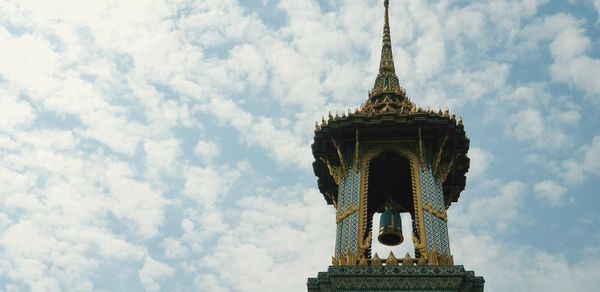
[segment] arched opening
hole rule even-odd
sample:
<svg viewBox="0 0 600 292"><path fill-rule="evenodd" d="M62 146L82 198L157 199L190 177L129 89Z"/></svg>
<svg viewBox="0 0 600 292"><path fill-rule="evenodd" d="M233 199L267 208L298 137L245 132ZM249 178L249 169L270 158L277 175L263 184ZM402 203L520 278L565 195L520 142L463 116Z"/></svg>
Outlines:
<svg viewBox="0 0 600 292"><path fill-rule="evenodd" d="M408 214L411 219L413 229L415 228L414 223L414 205L412 185L412 177L410 161L405 157L395 152L389 151L380 154L369 162L368 196L367 209L367 233L364 237L368 236L368 232L374 228L373 224L377 225L373 234L373 241L376 241L379 228L379 222L373 222L373 217L375 213L380 213L384 211L385 206L391 202L400 213L406 213L401 217L406 218ZM410 230L404 229L405 241L411 241L412 234ZM366 256L371 257L371 251L369 250Z"/></svg>

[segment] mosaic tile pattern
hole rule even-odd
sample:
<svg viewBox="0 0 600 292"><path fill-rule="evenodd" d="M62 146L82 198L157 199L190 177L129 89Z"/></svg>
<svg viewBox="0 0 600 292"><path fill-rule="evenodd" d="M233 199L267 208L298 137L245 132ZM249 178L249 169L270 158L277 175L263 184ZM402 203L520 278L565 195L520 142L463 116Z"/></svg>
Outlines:
<svg viewBox="0 0 600 292"><path fill-rule="evenodd" d="M382 266L378 267L342 266L330 266L327 272L320 272L316 278L309 278L307 282L308 292L327 291L421 291L441 292L445 291L464 292L482 292L484 287L484 279L475 275L472 271L465 271L464 266L396 266L392 267Z"/></svg>
<svg viewBox="0 0 600 292"><path fill-rule="evenodd" d="M431 152L426 148L424 159L425 160L420 170L420 182L422 194L423 205L429 205L440 212L444 212L443 195L441 181L433 175L432 167ZM423 219L424 221L426 232L425 232L427 248L428 252L433 252L434 247L440 254L443 250L446 254L450 254L448 238L447 222L431 214L425 210Z"/></svg>
<svg viewBox="0 0 600 292"><path fill-rule="evenodd" d="M360 172L354 171L353 151L347 151L346 156L352 158L345 162L348 167L348 172L342 175L340 183L338 198L339 198L339 203L337 212L340 214L349 209L360 205ZM358 252L358 243L360 231L359 228L359 211L355 212L338 223L337 228L336 256L345 256L349 250L354 253Z"/></svg>

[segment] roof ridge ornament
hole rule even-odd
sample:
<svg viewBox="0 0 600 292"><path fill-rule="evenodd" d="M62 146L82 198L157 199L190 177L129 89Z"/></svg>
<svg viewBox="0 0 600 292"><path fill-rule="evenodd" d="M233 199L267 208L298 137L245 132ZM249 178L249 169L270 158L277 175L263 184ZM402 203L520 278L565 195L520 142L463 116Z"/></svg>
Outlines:
<svg viewBox="0 0 600 292"><path fill-rule="evenodd" d="M395 70L392 51L389 18L389 0L384 1L385 12L384 17L383 40L381 55L379 72L375 81L374 86L369 95L369 99L377 98L377 96L388 94L394 95L398 98L406 98L405 90L400 85Z"/></svg>

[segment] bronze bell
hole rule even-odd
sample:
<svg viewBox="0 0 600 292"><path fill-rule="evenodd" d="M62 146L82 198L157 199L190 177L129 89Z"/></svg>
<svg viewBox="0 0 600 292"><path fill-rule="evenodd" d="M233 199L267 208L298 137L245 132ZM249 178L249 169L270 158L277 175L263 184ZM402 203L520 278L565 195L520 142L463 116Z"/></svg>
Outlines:
<svg viewBox="0 0 600 292"><path fill-rule="evenodd" d="M383 244L389 246L395 246L401 244L403 241L402 229L400 212L392 210L387 209L381 214L380 221L380 226L379 230L378 241Z"/></svg>

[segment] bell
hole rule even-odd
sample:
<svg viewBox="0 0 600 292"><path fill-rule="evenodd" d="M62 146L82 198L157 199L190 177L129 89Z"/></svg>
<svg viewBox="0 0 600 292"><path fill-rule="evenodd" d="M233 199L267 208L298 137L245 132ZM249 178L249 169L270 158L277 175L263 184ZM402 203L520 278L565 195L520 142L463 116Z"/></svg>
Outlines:
<svg viewBox="0 0 600 292"><path fill-rule="evenodd" d="M403 239L400 213L396 211L389 210L385 210L381 215L380 220L380 226L379 230L378 241L383 244L389 246L394 246L398 245L403 242L404 237Z"/></svg>

